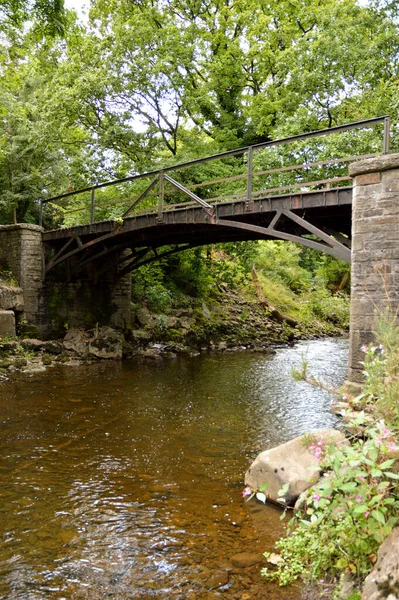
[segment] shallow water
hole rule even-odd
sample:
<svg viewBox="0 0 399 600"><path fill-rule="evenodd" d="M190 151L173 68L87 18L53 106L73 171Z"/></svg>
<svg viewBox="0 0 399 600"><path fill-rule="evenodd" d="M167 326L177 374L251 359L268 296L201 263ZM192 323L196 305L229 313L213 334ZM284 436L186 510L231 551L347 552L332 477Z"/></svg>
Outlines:
<svg viewBox="0 0 399 600"><path fill-rule="evenodd" d="M54 599L93 600L108 598L207 600L215 598L260 599L298 599L299 589L281 589L262 580L259 566L232 569L229 557L242 552L261 553L272 548L283 529L277 509L242 500L243 474L258 452L313 429L334 426L337 418L327 412L332 398L325 392L292 379L290 369L305 357L312 373L338 385L345 379L347 366L347 340L325 339L278 349L276 356L239 352L163 361L103 363L77 367L57 367L40 374L19 377L1 384L0 513L0 598L31 600ZM225 586L212 588L214 573L224 573Z"/></svg>

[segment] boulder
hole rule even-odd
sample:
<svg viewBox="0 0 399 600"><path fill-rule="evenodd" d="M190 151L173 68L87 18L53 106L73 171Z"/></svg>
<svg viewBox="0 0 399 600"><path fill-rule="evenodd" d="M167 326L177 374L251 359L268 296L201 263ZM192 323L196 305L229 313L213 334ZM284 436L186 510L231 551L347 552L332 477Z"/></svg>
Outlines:
<svg viewBox="0 0 399 600"><path fill-rule="evenodd" d="M151 328L153 327L155 322L153 317L149 310L145 305L137 310L136 317L141 326Z"/></svg>
<svg viewBox="0 0 399 600"><path fill-rule="evenodd" d="M396 527L382 544L378 552L378 556L377 561L373 570L366 579L363 587L362 600L396 600L399 596L399 527Z"/></svg>
<svg viewBox="0 0 399 600"><path fill-rule="evenodd" d="M27 338L21 341L21 343L22 348L26 350L35 351L39 351L42 349L44 342L40 340L32 338Z"/></svg>
<svg viewBox="0 0 399 600"><path fill-rule="evenodd" d="M15 316L14 311L10 310L0 310L0 337L9 336L16 336L15 320Z"/></svg>
<svg viewBox="0 0 399 600"><path fill-rule="evenodd" d="M276 501L280 497L279 491L285 484L289 484L288 490L284 497L286 506L293 506L300 495L318 481L320 477L320 470L319 461L314 452L310 447L314 443L320 442L322 448L330 443L343 444L348 443L343 433L333 429L326 429L307 433L284 444L260 453L245 474L245 485L255 491L261 489L269 500Z"/></svg>
<svg viewBox="0 0 399 600"><path fill-rule="evenodd" d="M124 338L122 334L109 327L104 327L99 329L97 334L89 343L89 354L96 356L97 358L110 359L121 359L122 357Z"/></svg>
<svg viewBox="0 0 399 600"><path fill-rule="evenodd" d="M89 342L91 338L90 334L86 331L81 330L77 329L72 329L67 332L64 338L63 343L64 347L68 350L70 350L80 355L84 355L88 353Z"/></svg>
<svg viewBox="0 0 399 600"><path fill-rule="evenodd" d="M48 354L54 355L58 355L62 354L63 348L61 343L56 341L51 340L43 343L43 346L45 350Z"/></svg>
<svg viewBox="0 0 399 600"><path fill-rule="evenodd" d="M24 307L24 301L23 292L21 288L17 287L8 287L0 284L0 308L8 310L15 310L22 311Z"/></svg>

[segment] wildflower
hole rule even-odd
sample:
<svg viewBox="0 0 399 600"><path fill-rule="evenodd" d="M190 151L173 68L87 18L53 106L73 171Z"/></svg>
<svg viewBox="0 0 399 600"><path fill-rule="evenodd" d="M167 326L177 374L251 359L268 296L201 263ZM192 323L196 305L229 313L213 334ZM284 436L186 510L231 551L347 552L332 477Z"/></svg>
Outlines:
<svg viewBox="0 0 399 600"><path fill-rule="evenodd" d="M376 440L376 443L378 446L382 444L382 437L380 436L378 436Z"/></svg>
<svg viewBox="0 0 399 600"><path fill-rule="evenodd" d="M362 501L362 499L359 493L356 497L356 501L359 503L363 502Z"/></svg>
<svg viewBox="0 0 399 600"><path fill-rule="evenodd" d="M395 451L397 448L395 442L391 441L389 444L389 450L391 451Z"/></svg>
<svg viewBox="0 0 399 600"><path fill-rule="evenodd" d="M363 475L359 475L358 478L360 481L360 482L364 482L365 481L365 477Z"/></svg>
<svg viewBox="0 0 399 600"><path fill-rule="evenodd" d="M368 518L368 517L370 513L371 512L367 511L364 513L364 517L367 518Z"/></svg>
<svg viewBox="0 0 399 600"><path fill-rule="evenodd" d="M314 493L312 498L314 502L318 502L320 499L320 495L318 493Z"/></svg>
<svg viewBox="0 0 399 600"><path fill-rule="evenodd" d="M361 351L365 353L367 353L369 349L367 345L362 345L361 347Z"/></svg>
<svg viewBox="0 0 399 600"><path fill-rule="evenodd" d="M243 491L242 494L242 496L244 499L252 494L252 492L251 488L247 486Z"/></svg>
<svg viewBox="0 0 399 600"><path fill-rule="evenodd" d="M384 427L382 430L382 434L384 438L390 437L391 433L390 432L387 428L388 427Z"/></svg>

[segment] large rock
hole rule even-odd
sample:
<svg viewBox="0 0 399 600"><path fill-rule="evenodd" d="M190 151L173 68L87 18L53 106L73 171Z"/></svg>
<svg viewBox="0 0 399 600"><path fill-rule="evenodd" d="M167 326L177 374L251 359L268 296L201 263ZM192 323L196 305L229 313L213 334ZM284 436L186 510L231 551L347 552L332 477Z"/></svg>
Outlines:
<svg viewBox="0 0 399 600"><path fill-rule="evenodd" d="M397 600L399 597L399 527L396 527L385 540L378 551L378 558L373 570L366 579L363 590L362 600Z"/></svg>
<svg viewBox="0 0 399 600"><path fill-rule="evenodd" d="M63 343L64 347L68 350L70 350L80 355L84 355L87 354L90 340L91 338L90 334L86 331L81 330L77 329L72 329L67 332L64 338Z"/></svg>
<svg viewBox="0 0 399 600"><path fill-rule="evenodd" d="M97 334L89 343L89 354L96 356L97 358L110 359L121 359L122 355L124 338L122 334L108 327L104 327L99 330Z"/></svg>
<svg viewBox="0 0 399 600"><path fill-rule="evenodd" d="M137 310L136 317L141 326L149 328L153 328L155 323L154 319L151 313L147 307L143 306Z"/></svg>
<svg viewBox="0 0 399 600"><path fill-rule="evenodd" d="M16 336L15 318L15 313L11 310L0 310L0 337L9 336Z"/></svg>
<svg viewBox="0 0 399 600"><path fill-rule="evenodd" d="M260 453L245 474L245 485L255 491L261 488L269 500L276 501L280 497L279 491L286 483L290 485L284 498L287 506L293 506L297 498L306 490L317 482L320 477L320 470L319 461L314 450L310 449L313 443L321 442L322 449L332 442L339 444L347 444L344 434L334 429L324 429L305 434L284 444Z"/></svg>
<svg viewBox="0 0 399 600"><path fill-rule="evenodd" d="M24 301L23 292L21 288L17 287L11 287L0 285L0 308L7 310L15 310L22 311L24 307Z"/></svg>

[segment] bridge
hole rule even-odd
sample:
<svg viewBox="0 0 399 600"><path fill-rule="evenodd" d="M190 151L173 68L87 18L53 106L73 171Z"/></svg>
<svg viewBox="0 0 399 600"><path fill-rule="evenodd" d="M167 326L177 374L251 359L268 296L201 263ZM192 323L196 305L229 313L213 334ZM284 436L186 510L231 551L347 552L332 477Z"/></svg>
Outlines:
<svg viewBox="0 0 399 600"><path fill-rule="evenodd" d="M63 215L85 213L89 215L89 224L55 230L44 233L43 240L47 249L45 275L66 261L70 264L64 275L70 280L79 276L90 263L99 275L111 265L119 265L119 276L167 255L197 246L229 241L242 241L258 239L280 239L298 243L350 262L351 224L352 180L345 170L350 162L373 157L373 153L351 156L340 156L286 165L288 159L306 156L303 145L355 130L369 133L371 129L380 124L384 125L382 153L389 153L390 118L385 116L263 143L165 167L159 170L98 184L91 187L66 193L40 201L40 225L42 225L44 208L49 205L54 207L79 195L91 194L89 204L63 209ZM127 184L145 184L126 209L127 198L118 201L125 207L118 221L96 221L96 208L104 209L104 200L96 201L96 193ZM207 172L214 172L222 163L226 168L226 161L230 161L232 175L190 184L190 170L206 165ZM267 165L276 158L278 166L256 169L257 165ZM154 190L158 190L155 210L147 200L155 200ZM312 171L320 174L309 182L309 175ZM220 192L216 197L209 198L215 188ZM279 185L270 187L276 175ZM289 148L292 152L276 152L282 148ZM244 190L239 188L242 181L246 184ZM144 213L138 209L145 203Z"/></svg>
<svg viewBox="0 0 399 600"><path fill-rule="evenodd" d="M0 227L0 260L17 275L25 295L25 319L39 324L44 335L63 330L63 326L92 326L97 323L123 328L129 327L130 311L131 270L166 256L191 248L214 243L266 239L289 240L331 255L353 264L352 279L351 372L354 379L359 378L360 366L357 348L371 337L375 307L387 304L380 294L382 287L392 289L392 297L396 297L394 274L399 271L399 246L396 232L399 219L394 202L399 194L399 163L396 155L389 155L390 120L386 116L255 145L179 164L168 165L161 169L95 185L40 200L40 226L19 224ZM345 137L338 156L324 156L329 150L326 137L352 134L354 131L364 133L354 141ZM46 230L46 224L60 216L75 222L69 226ZM382 143L379 148L370 133L378 125L383 127ZM119 205L119 217L112 219L103 218L109 205ZM383 265L384 287L374 268ZM344 152L353 146L362 151L353 155ZM87 199L79 205L75 201L80 195ZM314 143L312 148L305 151L304 144ZM340 148L336 141L331 147ZM110 197L106 192L116 190Z"/></svg>

